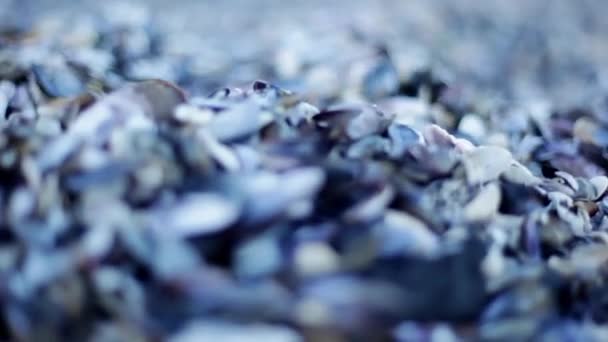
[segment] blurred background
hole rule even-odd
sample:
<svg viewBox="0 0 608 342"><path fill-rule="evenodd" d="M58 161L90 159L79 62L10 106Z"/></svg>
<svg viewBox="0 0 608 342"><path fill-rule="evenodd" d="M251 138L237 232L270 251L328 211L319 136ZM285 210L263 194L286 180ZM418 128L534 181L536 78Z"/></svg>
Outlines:
<svg viewBox="0 0 608 342"><path fill-rule="evenodd" d="M476 0L440 1L431 0L325 1L314 0L302 1L263 0L257 1L198 1L194 0L119 2L36 0L2 0L1 14L3 30L20 29L30 25L55 44L76 45L97 39L105 26L119 24L126 28L127 43L136 61L125 74L133 78L157 77L176 81L197 92L206 92L220 85L236 84L262 78L277 82L299 92L324 96L351 85L357 64L373 55L379 46L386 47L402 78L427 67L461 91L519 100L538 99L550 101L557 106L575 106L603 94L607 86L608 22L602 18L608 3L601 1L533 0L492 1ZM152 43L157 43L157 54L138 53ZM146 29L147 36L136 31Z"/></svg>

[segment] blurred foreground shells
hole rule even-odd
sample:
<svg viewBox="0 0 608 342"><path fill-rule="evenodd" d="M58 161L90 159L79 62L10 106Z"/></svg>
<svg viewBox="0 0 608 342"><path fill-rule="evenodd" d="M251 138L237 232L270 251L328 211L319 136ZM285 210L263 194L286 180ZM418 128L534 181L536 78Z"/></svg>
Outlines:
<svg viewBox="0 0 608 342"><path fill-rule="evenodd" d="M523 62L530 69L583 69L591 63L559 43L562 31L543 39L547 32L527 32L527 25L504 25L513 8L501 10L501 18L488 19L489 5L482 6L466 21L459 9L468 5L444 5L446 20L438 20L418 1L394 6L396 19L383 22L376 10L360 12L359 2L347 4L363 16L337 15L329 21L324 11L303 11L302 22L280 10L269 11L260 28L239 13L259 13L265 4L228 5L230 15L216 17L214 10L192 11L205 30L203 35L188 29L186 18L156 15L136 3L102 3L103 11L28 17L29 2L10 1L7 18L0 8L0 341L608 341L608 111L604 90L591 85L590 77L603 84L605 75L589 76L576 91L564 86L566 95L587 94L573 109L532 86L535 82L511 71ZM435 47L436 55L403 36L438 37L448 27L460 27ZM467 31L486 31L497 57L481 48ZM501 98L483 90L497 81L522 98ZM404 28L399 12L416 13L426 29ZM528 44L548 47L540 61L531 60ZM564 83L541 71L543 82L559 88ZM502 66L494 75L486 60ZM463 61L473 69L461 74Z"/></svg>

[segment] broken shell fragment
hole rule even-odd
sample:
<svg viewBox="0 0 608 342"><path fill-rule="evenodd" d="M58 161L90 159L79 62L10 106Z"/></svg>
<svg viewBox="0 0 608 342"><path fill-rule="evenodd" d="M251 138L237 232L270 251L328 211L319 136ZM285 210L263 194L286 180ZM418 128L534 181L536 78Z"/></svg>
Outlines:
<svg viewBox="0 0 608 342"><path fill-rule="evenodd" d="M497 179L501 175L510 168L513 163L513 159L511 153L506 149L496 146L481 146L463 153L462 160L469 184L478 184Z"/></svg>
<svg viewBox="0 0 608 342"><path fill-rule="evenodd" d="M494 182L483 187L470 203L468 203L464 208L464 216L467 221L479 221L491 219L497 213L500 206L501 196L501 191L499 186Z"/></svg>

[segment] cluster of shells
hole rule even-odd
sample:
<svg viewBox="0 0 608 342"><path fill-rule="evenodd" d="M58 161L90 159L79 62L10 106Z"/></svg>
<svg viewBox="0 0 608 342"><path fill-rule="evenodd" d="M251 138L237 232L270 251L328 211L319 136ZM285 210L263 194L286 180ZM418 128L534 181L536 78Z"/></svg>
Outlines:
<svg viewBox="0 0 608 342"><path fill-rule="evenodd" d="M301 48L310 41L279 44L270 66L213 70L219 63L202 63L194 57L207 52L157 31L144 10L123 7L129 15L78 21L72 33L50 18L31 29L0 35L0 339L27 341L304 341L444 341L481 340L604 341L608 339L608 196L607 158L608 128L600 100L589 110L556 110L543 101L516 104L479 98L461 91L443 71L413 64L389 46L370 42L351 32L316 42L320 47L339 46L342 54L362 56L328 67L319 51ZM225 74L229 82L253 75L269 76L279 82L252 81L242 86L216 87Z"/></svg>

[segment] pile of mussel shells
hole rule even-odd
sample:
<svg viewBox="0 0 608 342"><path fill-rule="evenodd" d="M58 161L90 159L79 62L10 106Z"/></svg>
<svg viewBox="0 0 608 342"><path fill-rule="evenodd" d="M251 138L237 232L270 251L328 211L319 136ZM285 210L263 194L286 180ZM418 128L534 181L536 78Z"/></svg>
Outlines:
<svg viewBox="0 0 608 342"><path fill-rule="evenodd" d="M242 40L217 51L196 46L196 37L162 31L142 8L122 4L116 15L78 16L70 31L59 15L0 31L0 339L23 341L384 341L524 341L608 341L608 176L606 102L598 96L587 107L564 109L545 101L509 102L466 91L443 69L412 62L402 51L349 31L314 42L307 31L297 31L270 53ZM234 60L221 62L233 49L243 52ZM349 60L330 55L337 50Z"/></svg>

